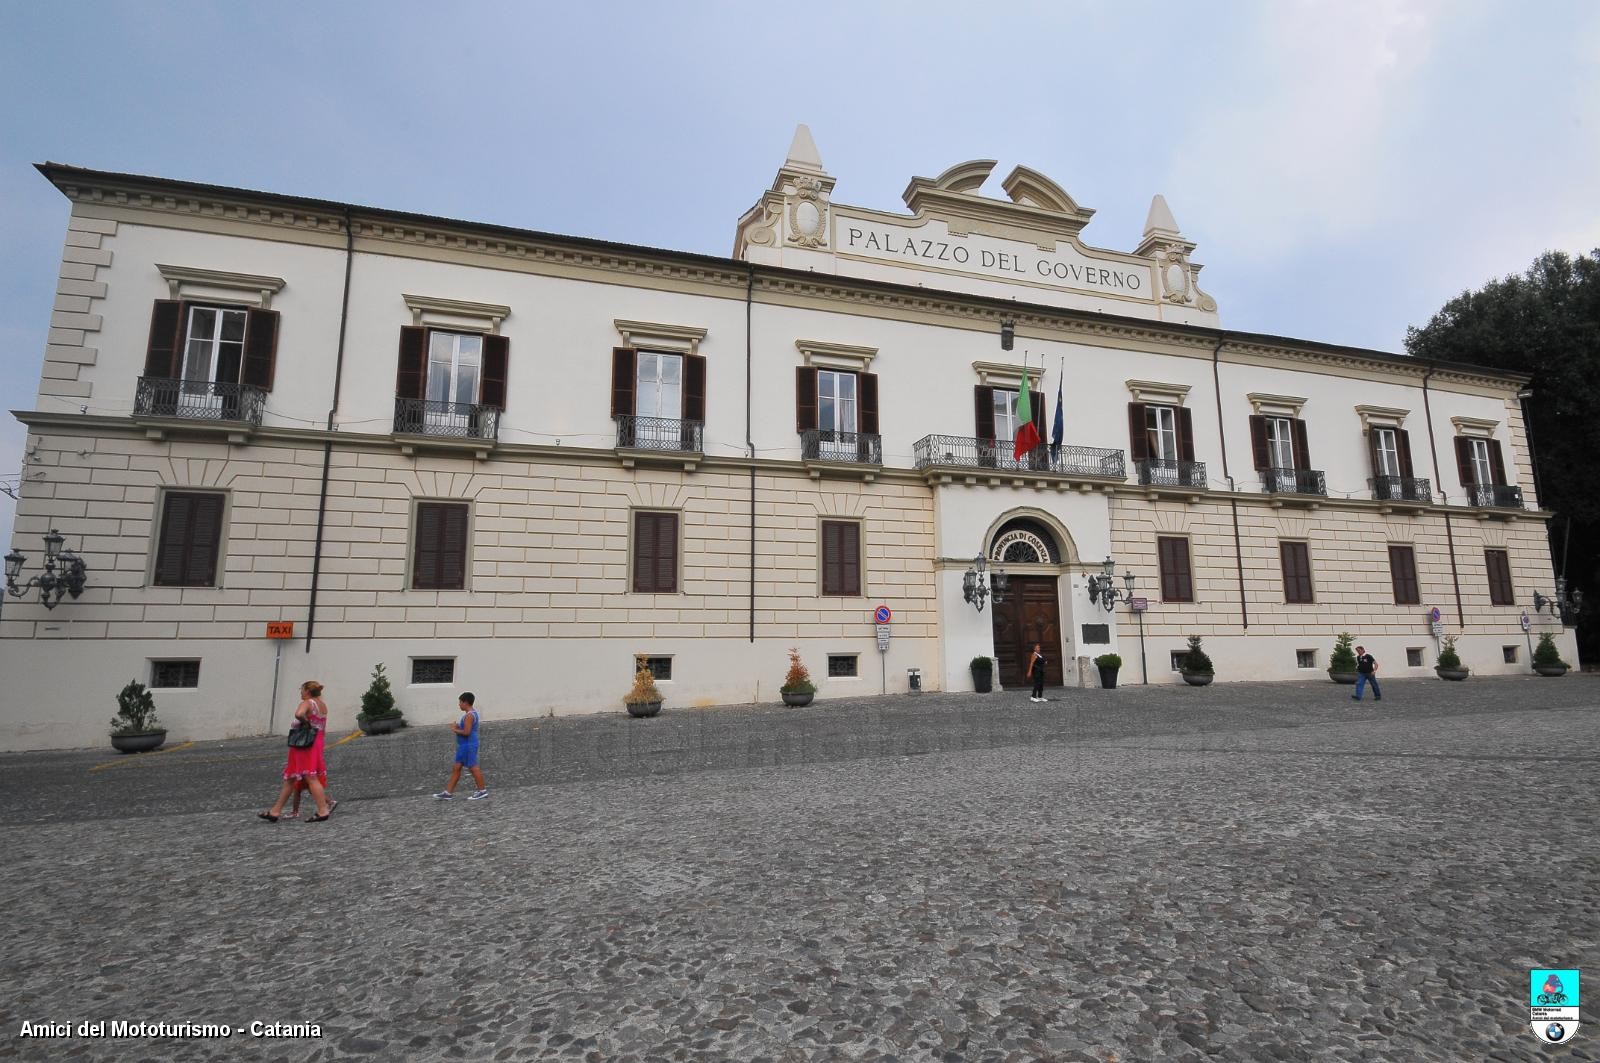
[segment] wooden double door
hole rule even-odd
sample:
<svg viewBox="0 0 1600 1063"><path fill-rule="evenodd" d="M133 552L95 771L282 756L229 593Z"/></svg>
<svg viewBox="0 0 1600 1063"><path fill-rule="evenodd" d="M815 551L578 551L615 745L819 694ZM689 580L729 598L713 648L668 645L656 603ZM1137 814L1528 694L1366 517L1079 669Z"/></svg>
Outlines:
<svg viewBox="0 0 1600 1063"><path fill-rule="evenodd" d="M1046 657L1045 681L1047 686L1061 686L1063 682L1062 651L1057 576L1011 576L1004 602L992 605L992 627L998 678L1003 687L1013 689L1027 687L1030 683L1025 673L1033 644L1039 642Z"/></svg>

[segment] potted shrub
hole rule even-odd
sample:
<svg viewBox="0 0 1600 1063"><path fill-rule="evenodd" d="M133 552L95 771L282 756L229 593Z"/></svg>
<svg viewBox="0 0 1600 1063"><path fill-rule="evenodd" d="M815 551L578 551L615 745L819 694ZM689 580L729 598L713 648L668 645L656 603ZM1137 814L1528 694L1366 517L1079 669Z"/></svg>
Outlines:
<svg viewBox="0 0 1600 1063"><path fill-rule="evenodd" d="M801 661L797 648L791 647L789 654L789 667L780 690L785 705L798 707L808 705L812 702L816 688L810 677L808 670Z"/></svg>
<svg viewBox="0 0 1600 1063"><path fill-rule="evenodd" d="M382 663L375 665L368 689L361 696L362 709L357 718L358 727L363 734L376 735L392 733L404 725L403 714L397 705Z"/></svg>
<svg viewBox="0 0 1600 1063"><path fill-rule="evenodd" d="M1561 658L1552 635L1546 632L1540 636L1539 642L1533 653L1532 662L1535 672L1541 676L1556 677L1564 675L1569 667Z"/></svg>
<svg viewBox="0 0 1600 1063"><path fill-rule="evenodd" d="M1465 680L1469 674L1469 669L1463 665L1455 648L1456 636L1445 636L1441 641L1435 671L1441 679L1456 681Z"/></svg>
<svg viewBox="0 0 1600 1063"><path fill-rule="evenodd" d="M118 713L111 721L111 738L114 749L123 753L135 753L155 750L163 744L167 733L156 718L154 698L143 684L131 680L117 695Z"/></svg>
<svg viewBox="0 0 1600 1063"><path fill-rule="evenodd" d="M1188 639L1188 651L1184 658L1180 672L1185 682L1190 685L1199 686L1209 685L1214 679L1214 666L1210 658L1202 649L1200 635L1191 635Z"/></svg>
<svg viewBox="0 0 1600 1063"><path fill-rule="evenodd" d="M1094 662L1100 672L1101 687L1105 689L1114 689L1117 684L1117 675L1122 663L1121 657L1114 653L1108 653L1095 657Z"/></svg>
<svg viewBox="0 0 1600 1063"><path fill-rule="evenodd" d="M1331 680L1340 684L1351 685L1357 682L1357 660L1352 648L1355 636L1348 632L1338 634L1327 672Z"/></svg>
<svg viewBox="0 0 1600 1063"><path fill-rule="evenodd" d="M624 699L627 710L630 716L641 718L652 717L660 712L663 699L662 695L656 685L646 657L642 655L637 655L634 682Z"/></svg>
<svg viewBox="0 0 1600 1063"><path fill-rule="evenodd" d="M987 693L992 691L993 663L993 658L986 656L977 656L970 661L970 668L973 679L975 691L979 693Z"/></svg>

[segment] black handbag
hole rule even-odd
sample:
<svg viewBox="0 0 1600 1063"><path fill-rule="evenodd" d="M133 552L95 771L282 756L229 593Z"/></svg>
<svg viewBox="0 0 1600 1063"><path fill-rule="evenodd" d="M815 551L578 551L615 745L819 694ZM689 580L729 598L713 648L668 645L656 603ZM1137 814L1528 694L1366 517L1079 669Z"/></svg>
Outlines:
<svg viewBox="0 0 1600 1063"><path fill-rule="evenodd" d="M288 748L302 749L309 748L315 744L316 736L316 729L308 718L302 718L297 721L288 734L287 743Z"/></svg>

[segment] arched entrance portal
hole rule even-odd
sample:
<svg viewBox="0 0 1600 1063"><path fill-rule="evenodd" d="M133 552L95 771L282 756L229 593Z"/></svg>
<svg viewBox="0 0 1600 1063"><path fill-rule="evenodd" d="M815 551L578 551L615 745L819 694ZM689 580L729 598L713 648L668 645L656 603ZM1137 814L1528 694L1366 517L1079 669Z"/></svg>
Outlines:
<svg viewBox="0 0 1600 1063"><path fill-rule="evenodd" d="M1040 522L1026 518L1015 518L1002 525L996 532L987 554L991 564L1003 566L1010 584L1003 600L992 605L992 629L998 679L1004 688L1019 688L1029 685L1026 669L1033 642L1040 642L1047 659L1045 681L1050 687L1063 684L1061 621L1058 587L1063 555L1053 533Z"/></svg>

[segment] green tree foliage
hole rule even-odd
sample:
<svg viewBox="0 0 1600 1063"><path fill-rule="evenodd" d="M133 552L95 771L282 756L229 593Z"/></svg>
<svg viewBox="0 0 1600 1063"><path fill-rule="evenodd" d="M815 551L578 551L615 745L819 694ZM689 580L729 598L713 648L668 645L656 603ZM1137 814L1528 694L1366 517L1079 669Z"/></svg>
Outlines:
<svg viewBox="0 0 1600 1063"><path fill-rule="evenodd" d="M369 720L384 719L400 715L384 665L380 663L374 667L370 686L362 695L362 715Z"/></svg>
<svg viewBox="0 0 1600 1063"><path fill-rule="evenodd" d="M1523 275L1506 277L1451 299L1424 327L1408 329L1405 347L1411 355L1432 360L1472 364L1530 374L1533 397L1526 403L1529 436L1536 461L1540 504L1558 514L1552 528L1553 552L1558 569L1565 563L1567 577L1593 602L1600 585L1600 447L1600 249L1575 258L1553 250L1540 255ZM1600 634L1592 606L1585 605L1578 634L1587 659L1600 650ZM1447 474L1444 490L1455 492Z"/></svg>
<svg viewBox="0 0 1600 1063"><path fill-rule="evenodd" d="M1357 660L1352 648L1354 641L1354 635L1348 632L1344 632L1336 636L1335 646L1329 661L1330 670L1337 672L1355 672L1357 668Z"/></svg>

